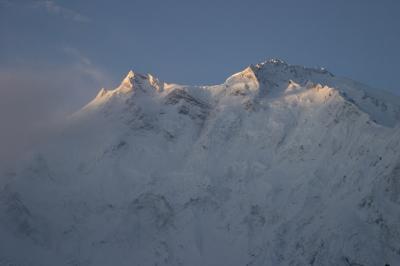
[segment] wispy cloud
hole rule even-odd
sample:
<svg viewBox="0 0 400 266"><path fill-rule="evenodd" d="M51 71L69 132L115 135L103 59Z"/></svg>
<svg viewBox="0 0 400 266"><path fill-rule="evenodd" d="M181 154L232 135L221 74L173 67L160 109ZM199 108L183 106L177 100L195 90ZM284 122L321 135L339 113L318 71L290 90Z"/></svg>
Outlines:
<svg viewBox="0 0 400 266"><path fill-rule="evenodd" d="M77 49L69 46L65 46L62 50L67 55L72 58L75 63L74 64L75 69L83 75L85 75L97 83L107 85L105 84L110 84L110 80L111 80L108 74L100 68L93 63L89 58Z"/></svg>
<svg viewBox="0 0 400 266"><path fill-rule="evenodd" d="M90 22L90 19L76 11L62 6L53 1L49 0L44 0L46 1L40 1L36 2L36 5L43 8L49 13L56 15L59 15L66 19L69 19L78 22L84 22L82 23Z"/></svg>
<svg viewBox="0 0 400 266"><path fill-rule="evenodd" d="M56 1L50 0L0 0L0 6L7 7L15 6L27 8L39 9L43 10L48 13L54 15L59 16L65 19L81 23L86 23L91 22L91 19L77 11L66 7L59 4Z"/></svg>

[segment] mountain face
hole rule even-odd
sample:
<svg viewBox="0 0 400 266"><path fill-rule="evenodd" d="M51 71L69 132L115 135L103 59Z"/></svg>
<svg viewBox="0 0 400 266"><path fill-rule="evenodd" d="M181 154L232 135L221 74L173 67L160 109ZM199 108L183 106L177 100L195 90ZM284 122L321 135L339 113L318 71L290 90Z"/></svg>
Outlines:
<svg viewBox="0 0 400 266"><path fill-rule="evenodd" d="M248 67L228 78L222 85L197 87L165 83L152 76L130 72L115 90L101 90L93 100L67 120L63 129L20 163L16 170L3 171L0 185L0 265L347 265L400 265L400 98L370 89L354 81L336 77L326 70L289 65L279 60L272 60Z"/></svg>

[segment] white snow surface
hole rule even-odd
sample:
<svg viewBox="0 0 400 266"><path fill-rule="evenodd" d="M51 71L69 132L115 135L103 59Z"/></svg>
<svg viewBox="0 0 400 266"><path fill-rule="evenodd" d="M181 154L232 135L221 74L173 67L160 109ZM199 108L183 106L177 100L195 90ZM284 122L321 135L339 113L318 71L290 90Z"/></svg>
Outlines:
<svg viewBox="0 0 400 266"><path fill-rule="evenodd" d="M279 60L270 60L249 67L227 79L224 84L212 86L189 86L165 83L150 75L143 75L130 71L119 87L113 90L102 89L92 101L65 121L63 129L20 162L16 168L9 168L1 172L0 195L0 265L240 265L400 265L400 98L347 79L336 77L326 70L291 65Z"/></svg>

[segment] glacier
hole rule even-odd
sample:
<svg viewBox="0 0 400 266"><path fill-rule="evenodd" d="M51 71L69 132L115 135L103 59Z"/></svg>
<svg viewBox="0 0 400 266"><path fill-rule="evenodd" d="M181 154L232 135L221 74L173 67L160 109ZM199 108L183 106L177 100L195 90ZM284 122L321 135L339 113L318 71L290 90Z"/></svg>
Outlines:
<svg viewBox="0 0 400 266"><path fill-rule="evenodd" d="M325 69L308 68L273 59L249 67L229 77L223 84L210 86L194 86L166 83L151 75L130 71L118 87L112 90L102 89L95 98L80 110L69 116L47 141L28 153L14 167L1 170L0 197L0 265L341 265L345 266L400 265L400 98L346 78L337 77Z"/></svg>

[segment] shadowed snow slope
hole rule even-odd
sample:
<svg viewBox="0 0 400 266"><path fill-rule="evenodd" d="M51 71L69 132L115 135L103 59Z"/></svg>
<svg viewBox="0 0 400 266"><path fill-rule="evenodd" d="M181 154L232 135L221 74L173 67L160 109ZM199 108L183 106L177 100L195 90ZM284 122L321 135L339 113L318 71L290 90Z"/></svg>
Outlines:
<svg viewBox="0 0 400 266"><path fill-rule="evenodd" d="M150 75L142 75L130 71L119 87L113 90L102 89L93 101L67 119L64 129L29 156L14 170L3 171L0 192L0 265L365 265L400 265L400 98L370 89L366 86L347 79L334 77L329 71L289 65L279 60L271 60L248 68L228 78L222 85L196 87L165 83Z"/></svg>

